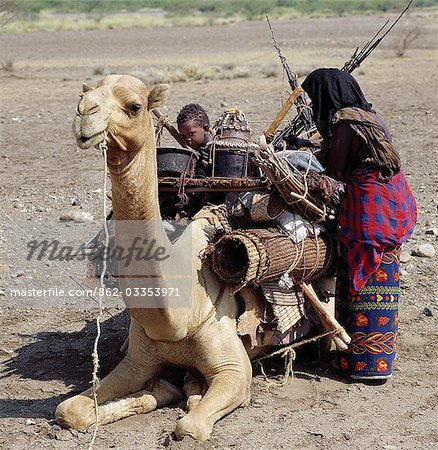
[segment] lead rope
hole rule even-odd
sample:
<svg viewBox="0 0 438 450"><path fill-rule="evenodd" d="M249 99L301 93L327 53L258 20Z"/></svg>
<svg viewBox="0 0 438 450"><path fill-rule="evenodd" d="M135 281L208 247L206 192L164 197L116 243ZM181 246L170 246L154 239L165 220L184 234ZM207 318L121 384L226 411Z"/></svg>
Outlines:
<svg viewBox="0 0 438 450"><path fill-rule="evenodd" d="M98 408L97 391L100 385L100 381L97 374L99 367L98 345L101 334L101 327L100 323L103 311L102 302L103 295L99 294L98 300L99 306L99 311L96 320L97 333L95 338L92 356L93 362L93 371L92 378L93 396L96 419L92 438L88 450L91 450L94 444L98 431L99 415ZM107 141L107 134L105 131L103 141L99 144L99 148L102 152L104 159L103 199L103 212L105 237L102 266L102 271L100 275L100 283L103 293L105 288L104 279L106 271L106 261L109 244L109 232L106 218L107 216L107 178L108 174L107 163L107 152L108 148Z"/></svg>

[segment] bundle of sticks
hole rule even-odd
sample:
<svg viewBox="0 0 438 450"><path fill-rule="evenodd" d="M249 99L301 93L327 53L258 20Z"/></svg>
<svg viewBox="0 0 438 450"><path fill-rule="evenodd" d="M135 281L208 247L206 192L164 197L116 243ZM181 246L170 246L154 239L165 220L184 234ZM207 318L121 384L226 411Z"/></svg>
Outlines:
<svg viewBox="0 0 438 450"><path fill-rule="evenodd" d="M293 173L288 166L276 153L272 144L267 144L265 136L261 135L259 143L260 149L254 156L253 161L262 171L277 189L288 205L305 219L311 222L327 220L329 214L327 208L321 199L317 198L310 193L306 181L306 172L300 176Z"/></svg>

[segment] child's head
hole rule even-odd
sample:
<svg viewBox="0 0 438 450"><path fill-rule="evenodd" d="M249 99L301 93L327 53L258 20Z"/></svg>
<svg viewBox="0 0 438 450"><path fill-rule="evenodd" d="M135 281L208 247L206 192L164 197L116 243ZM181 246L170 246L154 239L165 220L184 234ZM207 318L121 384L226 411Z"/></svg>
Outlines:
<svg viewBox="0 0 438 450"><path fill-rule="evenodd" d="M177 121L178 130L186 143L192 148L196 150L204 143L208 135L210 125L208 116L203 107L198 104L192 104L185 105L178 114Z"/></svg>

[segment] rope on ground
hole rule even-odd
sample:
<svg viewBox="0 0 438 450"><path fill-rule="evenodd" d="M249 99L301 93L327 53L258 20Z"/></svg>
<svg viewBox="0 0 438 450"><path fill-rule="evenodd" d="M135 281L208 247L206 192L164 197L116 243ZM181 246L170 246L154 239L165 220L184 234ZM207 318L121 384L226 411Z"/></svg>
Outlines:
<svg viewBox="0 0 438 450"><path fill-rule="evenodd" d="M94 343L92 356L93 362L93 371L92 378L93 396L95 412L95 424L92 438L88 450L91 450L94 444L98 431L99 418L97 393L100 383L98 376L99 362L98 345L101 334L101 328L100 323L103 311L102 302L103 295L99 295L99 311L96 320L97 331ZM104 157L104 169L103 192L103 211L104 225L105 239L103 256L102 271L100 277L100 283L104 293L105 284L104 283L104 279L106 272L106 260L109 243L109 232L106 218L107 216L107 198L106 194L107 190L107 152L108 148L106 140L107 136L105 132L104 140L99 145L99 149L101 150Z"/></svg>
<svg viewBox="0 0 438 450"><path fill-rule="evenodd" d="M260 369L269 386L273 386L282 387L289 383L290 380L293 379L293 361L295 360L296 354L294 349L298 347L315 341L327 336L332 335L336 335L338 332L338 330L332 330L313 337L285 346L278 350L253 360L252 363L255 363ZM276 356L285 357L285 372L283 377L283 381L279 383L277 382L273 383L269 381L269 378L266 374L263 367L261 361L271 358Z"/></svg>

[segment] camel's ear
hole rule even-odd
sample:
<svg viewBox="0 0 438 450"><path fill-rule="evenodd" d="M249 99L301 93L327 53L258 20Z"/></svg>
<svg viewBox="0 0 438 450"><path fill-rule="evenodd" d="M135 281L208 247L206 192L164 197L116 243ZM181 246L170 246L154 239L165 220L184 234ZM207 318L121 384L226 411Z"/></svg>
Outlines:
<svg viewBox="0 0 438 450"><path fill-rule="evenodd" d="M83 85L82 83L82 87L83 93L85 93L89 91L94 89L94 88L84 83Z"/></svg>
<svg viewBox="0 0 438 450"><path fill-rule="evenodd" d="M169 85L165 84L160 84L154 87L153 87L149 94L148 101L148 109L151 110L159 107L163 105L166 101L168 97L170 92Z"/></svg>

